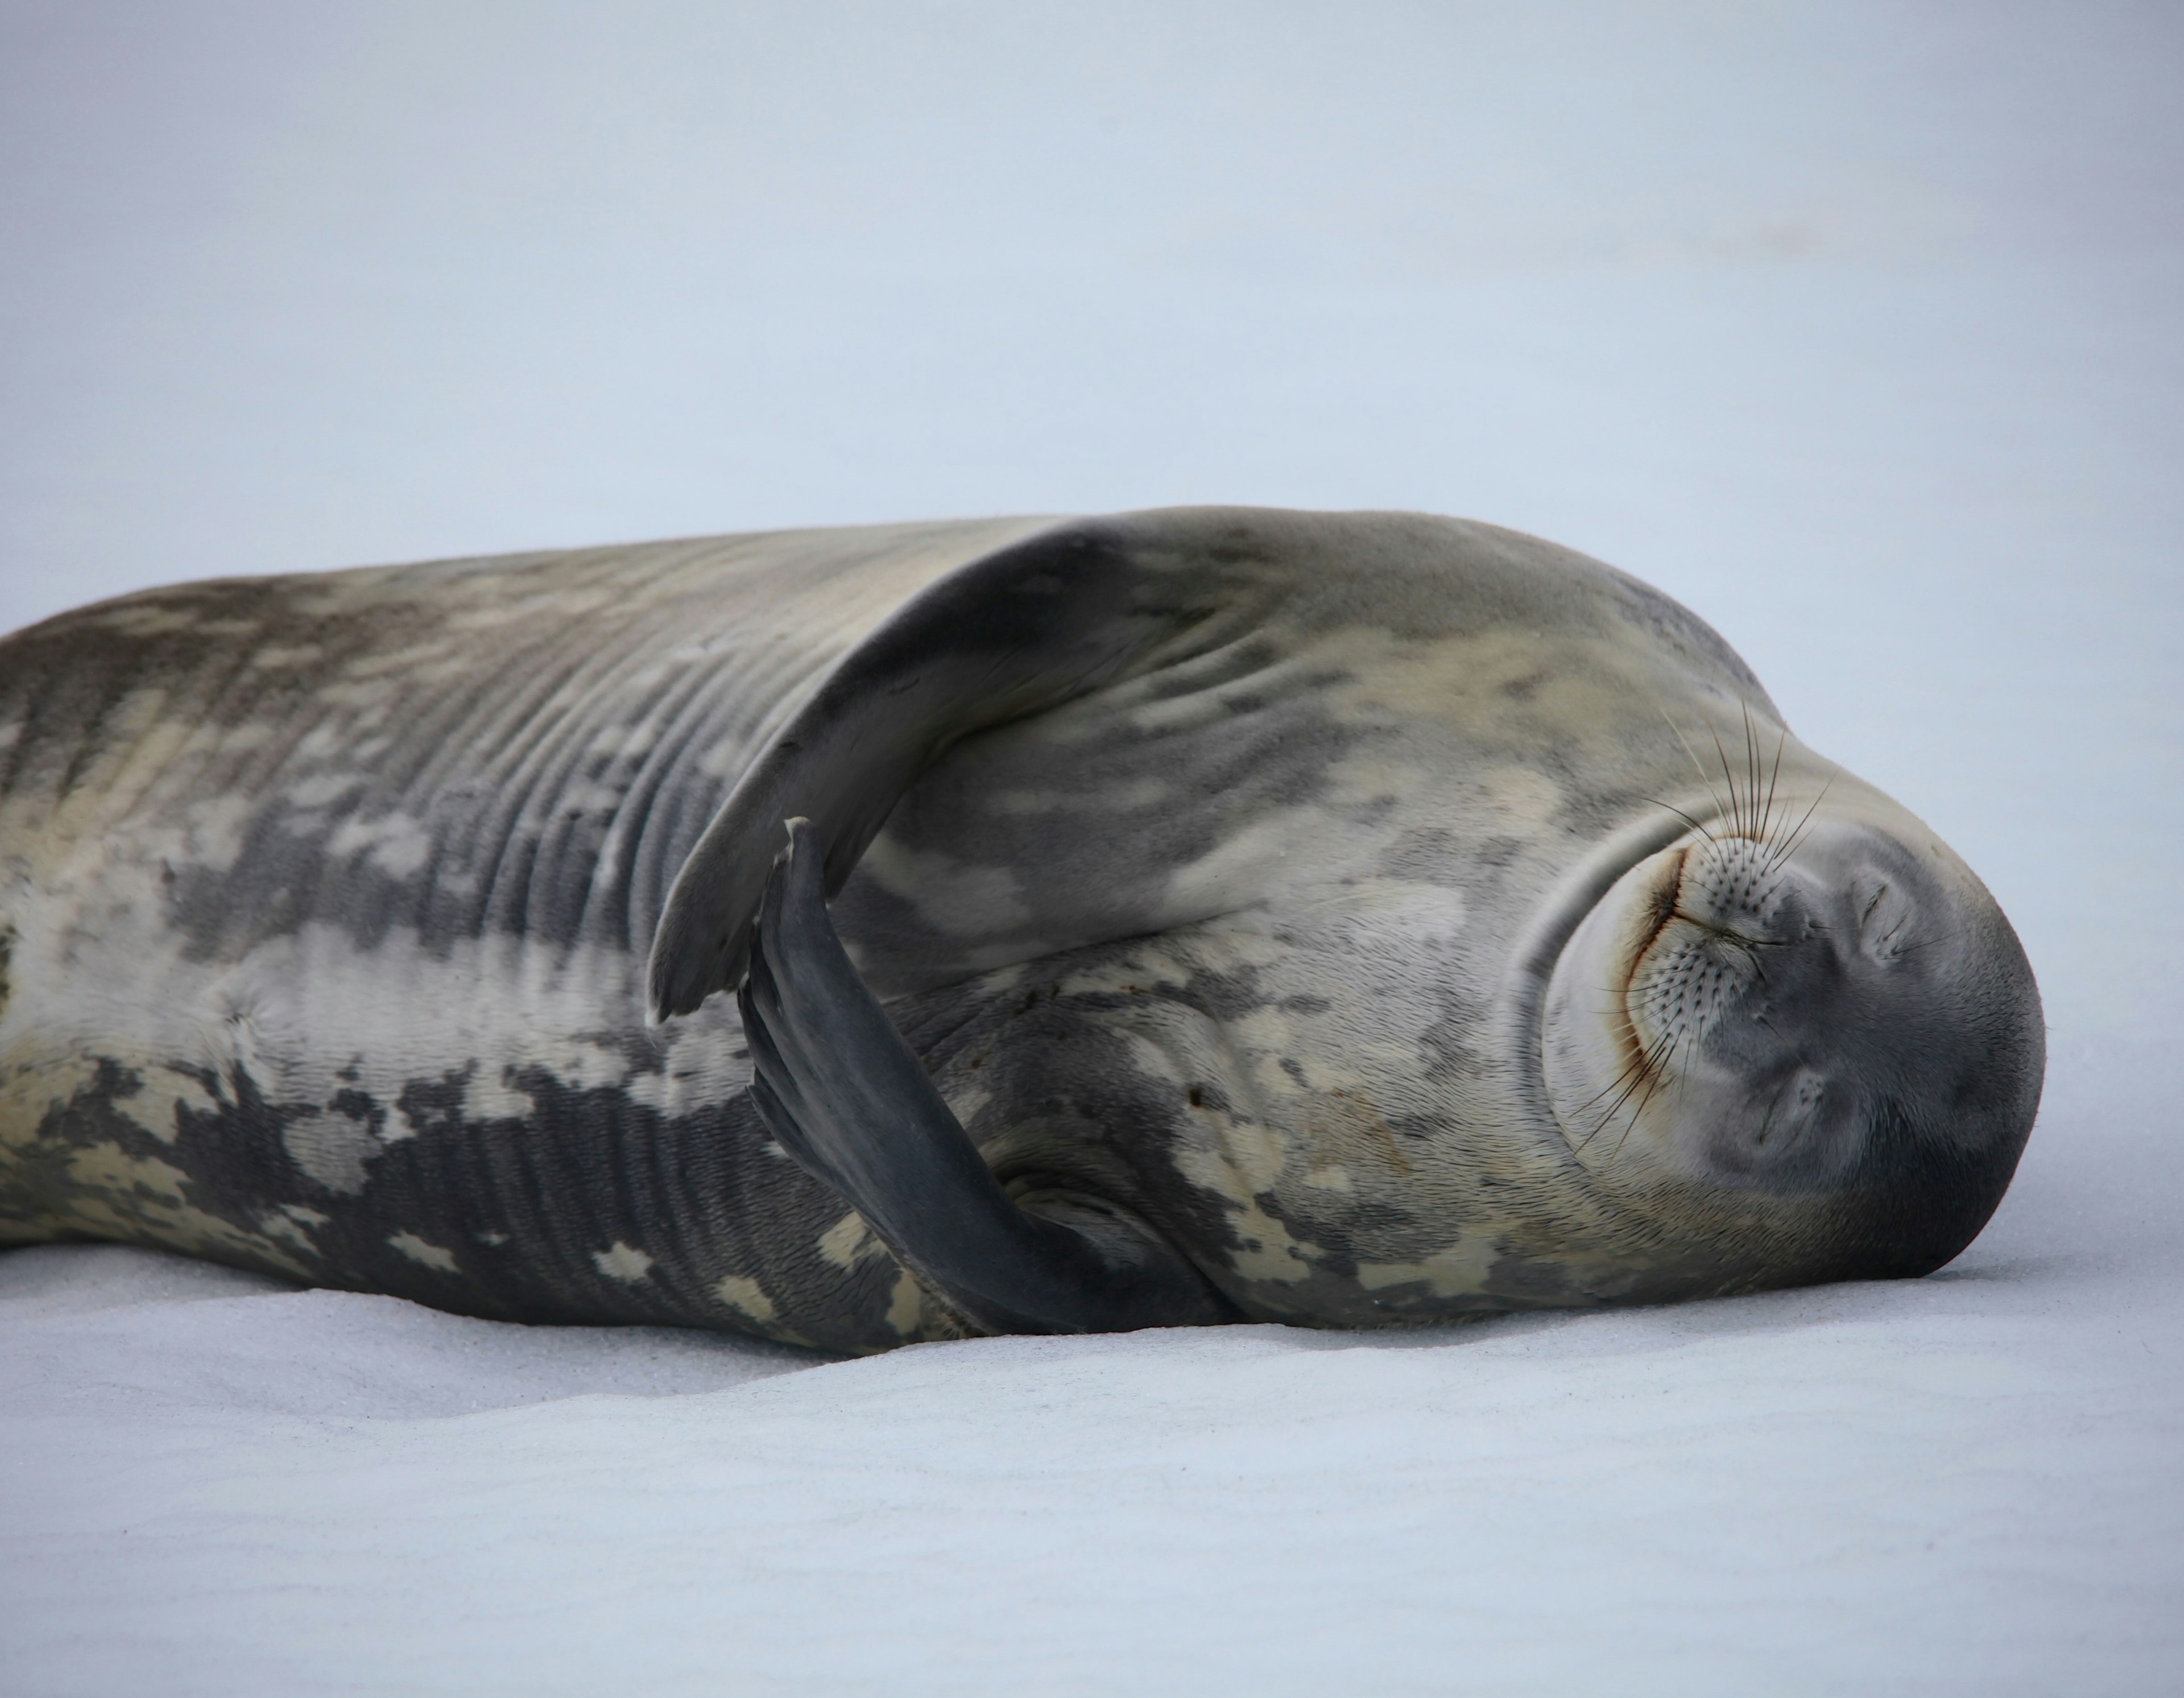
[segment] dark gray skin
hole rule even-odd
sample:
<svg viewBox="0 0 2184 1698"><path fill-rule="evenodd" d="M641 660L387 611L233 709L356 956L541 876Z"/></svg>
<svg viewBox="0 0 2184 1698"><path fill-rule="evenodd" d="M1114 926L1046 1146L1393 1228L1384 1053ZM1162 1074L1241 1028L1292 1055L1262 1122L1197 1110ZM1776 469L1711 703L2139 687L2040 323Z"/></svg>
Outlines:
<svg viewBox="0 0 2184 1698"><path fill-rule="evenodd" d="M1742 662L1696 618L1632 579L1535 539L1446 519L1201 509L1081 522L1007 521L752 537L158 590L63 617L0 644L0 1236L147 1241L299 1278L510 1318L724 1327L850 1351L933 1337L1265 1319L1337 1327L1418 1323L1498 1310L1669 1299L1820 1279L1920 1274L1955 1255L1998 1203L2034 1118L2043 1061L2037 992L2013 932L1979 881L1909 813L1797 744Z"/></svg>
<svg viewBox="0 0 2184 1698"><path fill-rule="evenodd" d="M844 952L826 913L822 847L808 819L788 822L790 840L766 887L747 978L738 999L755 1070L749 1092L762 1120L801 1165L847 1198L914 1271L978 1326L994 1332L1082 1332L1223 1321L1241 1317L1207 1280L1140 1222L1085 1197L1040 1198L1038 1208L1020 1207L1004 1189Z"/></svg>

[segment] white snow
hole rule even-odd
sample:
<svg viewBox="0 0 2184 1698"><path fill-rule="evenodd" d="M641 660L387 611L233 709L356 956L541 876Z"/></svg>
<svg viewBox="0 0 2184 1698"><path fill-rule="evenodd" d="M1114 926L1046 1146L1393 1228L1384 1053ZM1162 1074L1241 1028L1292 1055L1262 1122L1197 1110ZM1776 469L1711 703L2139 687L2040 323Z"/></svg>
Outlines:
<svg viewBox="0 0 2184 1698"><path fill-rule="evenodd" d="M106 1246L0 1255L0 1693L2167 1693L2184 1689L2184 136L2176 13L2128 5L835 7L0 8L0 625L167 578L785 523L1213 500L1428 507L1518 524L1658 581L1725 631L1809 742L1902 796L1982 871L2024 934L2047 996L2054 1053L2042 1120L2003 1212L1957 1265L1929 1280L1379 1338L1263 1328L926 1346L852 1363L699 1334L507 1327Z"/></svg>
<svg viewBox="0 0 2184 1698"><path fill-rule="evenodd" d="M120 1247L34 1248L0 1260L11 1690L44 1692L2157 1692L2173 1690L2180 1652L2184 1251L2173 1228L2184 1190L2169 1150L2178 1068L2116 1044L2058 1058L2054 1099L2017 1189L1975 1250L1939 1276L1615 1315L1523 1318L1384 1338L1266 1327L923 1346L847 1364L694 1334L523 1328L442 1315L389 1299L304 1291Z"/></svg>

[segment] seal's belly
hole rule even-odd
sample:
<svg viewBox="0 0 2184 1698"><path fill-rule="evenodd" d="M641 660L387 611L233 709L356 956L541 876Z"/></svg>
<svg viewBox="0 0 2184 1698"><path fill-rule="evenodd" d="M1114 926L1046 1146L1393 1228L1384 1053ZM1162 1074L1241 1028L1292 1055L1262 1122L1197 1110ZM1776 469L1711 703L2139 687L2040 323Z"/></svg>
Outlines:
<svg viewBox="0 0 2184 1698"><path fill-rule="evenodd" d="M0 664L0 1241L78 1235L151 1242L315 1282L393 1292L448 1308L540 1320L666 1321L755 1329L856 1349L895 1343L928 1324L916 1288L841 1202L781 1157L751 1119L739 1023L725 1003L648 1031L641 966L666 881L779 715L846 643L961 547L944 527L777 546L748 568L735 539L519 561L186 586L75 614L8 640Z"/></svg>
<svg viewBox="0 0 2184 1698"><path fill-rule="evenodd" d="M45 1001L47 1016L10 1044L0 1070L0 1237L16 1243L73 1236L145 1242L319 1284L393 1293L457 1310L530 1320L716 1324L856 1349L899 1342L928 1327L918 1289L838 1199L783 1159L748 1108L741 1036L733 1014L716 1008L656 1033L629 1020L631 963L589 951L546 962L519 944L485 942L438 961L357 949L322 928L226 963L192 963L153 935L134 937L142 969L126 996L96 999L18 974L14 991Z"/></svg>

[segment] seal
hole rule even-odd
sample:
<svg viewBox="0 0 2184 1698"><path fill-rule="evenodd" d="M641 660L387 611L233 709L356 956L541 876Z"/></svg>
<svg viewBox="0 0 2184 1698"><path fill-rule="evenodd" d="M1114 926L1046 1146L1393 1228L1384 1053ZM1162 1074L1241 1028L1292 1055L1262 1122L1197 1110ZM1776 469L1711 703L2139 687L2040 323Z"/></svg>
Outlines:
<svg viewBox="0 0 2184 1698"><path fill-rule="evenodd" d="M2023 949L1989 892L1918 818L1798 742L1748 668L1700 619L1628 575L1528 536L1437 517L1214 509L797 532L164 588L60 616L0 644L0 1236L125 1239L488 1316L733 1328L850 1353L969 1333L1262 1321L1357 1327L1928 1272L1959 1252L1998 1204L2031 1127L2045 1064L2040 1001Z"/></svg>

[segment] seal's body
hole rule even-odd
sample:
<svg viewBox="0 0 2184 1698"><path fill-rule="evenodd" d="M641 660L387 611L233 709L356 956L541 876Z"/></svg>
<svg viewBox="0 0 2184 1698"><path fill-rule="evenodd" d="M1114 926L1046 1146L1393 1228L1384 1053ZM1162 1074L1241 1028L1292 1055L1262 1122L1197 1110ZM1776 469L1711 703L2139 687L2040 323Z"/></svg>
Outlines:
<svg viewBox="0 0 2184 1698"><path fill-rule="evenodd" d="M1530 538L1425 517L1186 510L1095 522L1008 521L790 533L165 589L65 615L0 644L0 1237L124 1238L488 1315L734 1327L846 1350L972 1331L1264 1319L1363 1326L1499 1309L1643 1300L1936 1266L1967 1243L2001 1196L2031 1121L2042 1065L2036 994L2014 936L1978 882L1914 818L1797 744L1747 669L1699 620L1630 578Z"/></svg>

